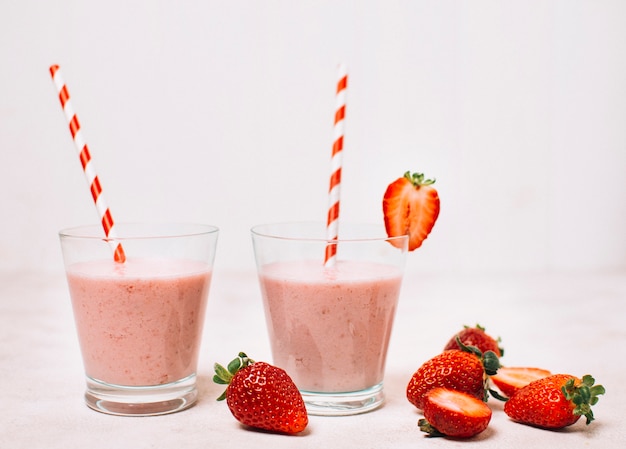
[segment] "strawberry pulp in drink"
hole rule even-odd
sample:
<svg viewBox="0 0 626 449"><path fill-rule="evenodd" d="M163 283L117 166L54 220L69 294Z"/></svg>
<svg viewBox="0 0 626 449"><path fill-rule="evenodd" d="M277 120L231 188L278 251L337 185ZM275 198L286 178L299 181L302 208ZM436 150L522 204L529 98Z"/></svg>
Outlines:
<svg viewBox="0 0 626 449"><path fill-rule="evenodd" d="M86 375L96 381L114 385L129 386L150 386L168 384L195 374L198 360L200 343L211 276L210 265L189 260L169 260L165 259L129 258L123 265L110 260L75 263L67 268L67 277Z"/></svg>
<svg viewBox="0 0 626 449"><path fill-rule="evenodd" d="M386 355L400 290L402 277L402 270L395 266L369 262L339 260L335 265L326 268L319 260L268 263L260 268L259 276L274 363L287 371L301 391L320 393L339 393L360 391L383 383Z"/></svg>

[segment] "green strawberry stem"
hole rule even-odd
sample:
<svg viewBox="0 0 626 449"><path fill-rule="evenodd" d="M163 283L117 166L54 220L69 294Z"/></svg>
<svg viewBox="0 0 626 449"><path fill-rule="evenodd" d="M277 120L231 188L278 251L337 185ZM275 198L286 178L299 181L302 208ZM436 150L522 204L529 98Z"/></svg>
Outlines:
<svg viewBox="0 0 626 449"><path fill-rule="evenodd" d="M504 402L508 401L509 398L500 394L499 393L499 392L493 389L489 388L488 391L489 394L496 399L501 401Z"/></svg>
<svg viewBox="0 0 626 449"><path fill-rule="evenodd" d="M233 359L225 368L218 363L214 364L215 375L213 377L213 381L218 384L225 385L229 385L234 375L241 369L255 363L254 360L250 359L244 352L240 352L237 358ZM217 399L217 401L223 401L226 397L226 389Z"/></svg>
<svg viewBox="0 0 626 449"><path fill-rule="evenodd" d="M595 379L590 375L584 375L580 384L576 387L574 378L568 380L561 390L566 399L572 402L575 406L573 413L580 416L585 416L587 425L591 423L594 419L593 412L591 406L595 405L599 400L598 396L605 393L605 388L601 385L594 385Z"/></svg>
<svg viewBox="0 0 626 449"><path fill-rule="evenodd" d="M408 170L403 176L410 181L416 187L431 185L435 183L436 179L424 179L424 173L415 173L411 174Z"/></svg>
<svg viewBox="0 0 626 449"><path fill-rule="evenodd" d="M444 437L446 436L433 426L425 419L419 419L418 424L420 430L426 433L428 437Z"/></svg>

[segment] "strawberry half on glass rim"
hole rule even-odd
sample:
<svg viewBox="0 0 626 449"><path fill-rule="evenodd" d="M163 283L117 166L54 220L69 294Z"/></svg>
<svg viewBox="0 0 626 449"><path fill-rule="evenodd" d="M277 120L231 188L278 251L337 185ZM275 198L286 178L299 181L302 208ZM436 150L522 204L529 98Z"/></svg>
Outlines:
<svg viewBox="0 0 626 449"><path fill-rule="evenodd" d="M411 174L408 170L403 177L397 179L388 186L383 197L383 212L386 231L389 237L395 237L405 235L409 235L409 252L420 247L431 231L438 217L440 208L440 202L437 190L433 186L435 179L425 179L423 172Z"/></svg>

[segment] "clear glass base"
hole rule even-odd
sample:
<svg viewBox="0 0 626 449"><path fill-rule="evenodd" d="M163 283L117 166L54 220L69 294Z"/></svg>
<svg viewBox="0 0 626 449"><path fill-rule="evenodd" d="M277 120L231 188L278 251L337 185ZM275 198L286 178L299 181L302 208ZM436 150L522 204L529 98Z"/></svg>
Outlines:
<svg viewBox="0 0 626 449"><path fill-rule="evenodd" d="M373 387L367 389L354 392L324 393L301 391L307 410L307 414L321 416L342 416L359 414L368 412L378 408L382 405L384 401L383 384L381 383Z"/></svg>
<svg viewBox="0 0 626 449"><path fill-rule="evenodd" d="M154 386L123 386L109 384L87 377L87 389L85 393L85 399L87 406L97 411L108 414L124 416L152 416L172 413L184 410L194 405L197 399L196 375L194 374L179 381L167 384Z"/></svg>

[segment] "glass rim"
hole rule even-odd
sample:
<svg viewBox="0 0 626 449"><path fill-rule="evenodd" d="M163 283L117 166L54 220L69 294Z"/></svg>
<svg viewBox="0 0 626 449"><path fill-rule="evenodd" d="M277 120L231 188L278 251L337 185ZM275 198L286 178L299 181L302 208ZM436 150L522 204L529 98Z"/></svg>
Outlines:
<svg viewBox="0 0 626 449"><path fill-rule="evenodd" d="M89 224L63 228L58 232L59 238L67 238L93 240L111 240L115 241L151 239L180 238L214 234L219 232L218 226L199 223L183 222L120 222L113 225L117 235L106 237L102 224ZM134 232L128 232L127 228L132 228ZM137 232L140 228L143 232Z"/></svg>
<svg viewBox="0 0 626 449"><path fill-rule="evenodd" d="M286 241L298 241L321 242L333 244L344 242L372 242L376 241L401 242L404 240L408 242L409 237L408 234L391 237L385 234L371 237L341 237L341 230L343 226L350 227L370 227L373 229L384 230L384 225L365 222L347 222L339 224L339 236L336 240L328 237L313 237L293 235L282 235L275 231L262 231L262 228L270 229L274 227L299 226L315 226L326 227L322 222L310 221L296 221L292 222L286 221L284 222L274 222L259 224L252 227L250 231L254 236L263 237Z"/></svg>

